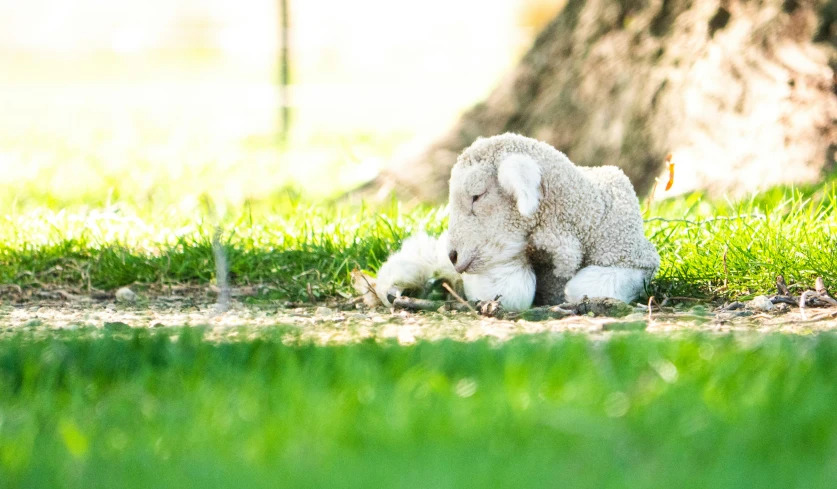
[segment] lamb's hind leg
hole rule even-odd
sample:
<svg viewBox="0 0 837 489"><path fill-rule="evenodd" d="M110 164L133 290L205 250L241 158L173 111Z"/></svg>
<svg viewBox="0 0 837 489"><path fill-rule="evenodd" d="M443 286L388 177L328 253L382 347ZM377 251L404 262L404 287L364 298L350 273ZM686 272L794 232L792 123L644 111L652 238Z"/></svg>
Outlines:
<svg viewBox="0 0 837 489"><path fill-rule="evenodd" d="M570 279L565 288L565 295L567 300L572 302L581 300L584 296L591 297L609 297L628 302L633 300L643 292L649 275L645 270L616 267L589 266L580 270Z"/></svg>

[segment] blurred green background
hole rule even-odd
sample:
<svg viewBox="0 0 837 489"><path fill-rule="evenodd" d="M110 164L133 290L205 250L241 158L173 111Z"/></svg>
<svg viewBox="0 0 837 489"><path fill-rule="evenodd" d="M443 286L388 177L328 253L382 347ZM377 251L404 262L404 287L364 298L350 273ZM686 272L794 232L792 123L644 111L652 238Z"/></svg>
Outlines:
<svg viewBox="0 0 837 489"><path fill-rule="evenodd" d="M347 3L322 0L288 2L290 86L284 93L279 86L281 25L279 1L211 2L151 0L147 2L79 0L71 2L49 1L0 3L0 204L21 209L33 205L102 204L115 201L192 208L204 191L232 205L269 198L287 187L312 198L333 195L373 178L394 154L423 144L450 125L461 110L482 99L523 53L541 27L562 7L563 0L522 0L486 3L475 0L405 4L368 0ZM281 107L288 106L292 123L286 147L280 147Z"/></svg>

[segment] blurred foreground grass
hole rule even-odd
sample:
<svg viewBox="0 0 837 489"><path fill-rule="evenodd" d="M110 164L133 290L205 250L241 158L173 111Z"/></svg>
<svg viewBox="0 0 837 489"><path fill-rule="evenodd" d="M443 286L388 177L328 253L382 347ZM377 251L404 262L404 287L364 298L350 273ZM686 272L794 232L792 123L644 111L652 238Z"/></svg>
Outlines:
<svg viewBox="0 0 837 489"><path fill-rule="evenodd" d="M23 333L0 338L0 488L360 487L510 487L627 488L832 487L837 474L837 386L837 338L830 333L817 336L683 336L675 338L630 333L604 341L573 335L521 337L502 344L445 341L404 346L373 342L324 348L295 342L293 329L278 328L240 331L236 339L206 340L202 329L137 330L119 335L92 331Z"/></svg>
<svg viewBox="0 0 837 489"><path fill-rule="evenodd" d="M828 284L837 284L837 187L830 181L815 187L774 189L740 202L713 201L696 194L654 203L648 213L646 231L662 255L662 267L649 293L661 296L739 297L772 291L776 275L783 274L791 286L810 287L815 276L823 276ZM174 205L162 210L127 205L55 211L42 207L0 216L0 283L34 287L52 284L77 288L111 289L131 284L211 283L215 277L211 238L214 231L213 212L196 202L187 210ZM219 219L233 284L244 285L262 284L272 291L262 298L297 301L310 299L308 286L317 300L349 293L349 273L354 268L375 270L404 237L423 229L437 235L446 225L445 209L422 207L405 210L396 203L369 209L331 204L314 204L289 194L276 199L225 207Z"/></svg>

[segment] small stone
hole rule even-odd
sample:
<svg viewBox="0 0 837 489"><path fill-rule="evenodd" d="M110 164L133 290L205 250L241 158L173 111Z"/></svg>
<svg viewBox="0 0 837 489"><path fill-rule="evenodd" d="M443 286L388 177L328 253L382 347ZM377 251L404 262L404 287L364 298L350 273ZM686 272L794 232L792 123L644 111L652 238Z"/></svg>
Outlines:
<svg viewBox="0 0 837 489"><path fill-rule="evenodd" d="M561 307L565 309L570 310L580 315L590 315L600 317L623 317L629 315L633 312L633 308L627 304L619 300L611 298L599 297L589 298L585 296L582 301L562 304Z"/></svg>
<svg viewBox="0 0 837 489"><path fill-rule="evenodd" d="M132 303L137 301L137 294L127 287L122 287L116 291L115 296L117 302Z"/></svg>
<svg viewBox="0 0 837 489"><path fill-rule="evenodd" d="M321 306L315 310L315 315L318 316L329 316L333 314L333 310L327 307Z"/></svg>
<svg viewBox="0 0 837 489"><path fill-rule="evenodd" d="M770 311L776 308L775 306L770 300L767 296L761 295L752 299L748 304L748 306L750 309L762 311Z"/></svg>
<svg viewBox="0 0 837 489"><path fill-rule="evenodd" d="M731 311L741 309L747 307L744 303L737 301L730 303L724 305L720 310L725 311Z"/></svg>

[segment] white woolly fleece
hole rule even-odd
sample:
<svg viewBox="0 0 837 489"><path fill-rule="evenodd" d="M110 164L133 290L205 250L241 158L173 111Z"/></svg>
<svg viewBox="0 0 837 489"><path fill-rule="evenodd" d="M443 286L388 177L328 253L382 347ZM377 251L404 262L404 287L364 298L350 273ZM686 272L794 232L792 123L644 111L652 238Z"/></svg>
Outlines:
<svg viewBox="0 0 837 489"><path fill-rule="evenodd" d="M499 296L499 301L504 308L513 311L518 311L530 308L534 299L536 286L536 277L531 267L525 262L517 260L494 267L487 271L478 274L466 273L462 274L465 291L468 300L493 300Z"/></svg>
<svg viewBox="0 0 837 489"><path fill-rule="evenodd" d="M465 295L470 300L493 300L499 295L499 302L508 310L522 310L530 307L534 298L536 282L534 273L525 258L516 258L480 274L458 274L449 260L447 233L443 233L438 239L420 233L406 239L399 251L389 257L379 270L377 276L375 290L377 297L387 306L391 305L387 298L388 294L396 295L403 289L415 289L423 287L428 280L434 277L447 279L455 287L464 282Z"/></svg>
<svg viewBox="0 0 837 489"><path fill-rule="evenodd" d="M413 289L422 288L428 280L434 277L447 279L456 288L461 282L461 278L450 262L447 253L447 237L445 233L437 239L424 233L418 233L404 240L400 250L388 258L378 271L376 281L375 292L381 302L387 306L391 305L387 297L393 287L400 289Z"/></svg>
<svg viewBox="0 0 837 489"><path fill-rule="evenodd" d="M580 270L567 284L565 288L566 300L572 302L581 301L585 295L589 298L600 297L608 297L618 299L627 303L631 301L644 291L646 274L643 270L615 267L589 266Z"/></svg>
<svg viewBox="0 0 837 489"><path fill-rule="evenodd" d="M645 236L638 198L629 180L620 169L612 166L577 167L562 153L546 143L515 134L508 133L478 140L462 152L452 170L450 184L450 242L461 258L472 259L478 266L472 266L466 272L490 273L498 264L490 260L507 252L516 253L520 240L525 242L527 255L538 277L537 294L543 300L556 301L587 296L612 297L628 301L641 293L644 285L657 271L660 259L655 247Z"/></svg>

